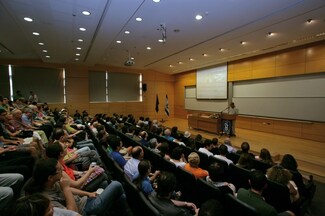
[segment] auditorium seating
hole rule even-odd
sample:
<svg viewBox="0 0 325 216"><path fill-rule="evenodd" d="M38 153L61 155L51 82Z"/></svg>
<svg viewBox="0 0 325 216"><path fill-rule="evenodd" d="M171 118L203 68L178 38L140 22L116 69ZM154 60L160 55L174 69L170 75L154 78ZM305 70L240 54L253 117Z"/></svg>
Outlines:
<svg viewBox="0 0 325 216"><path fill-rule="evenodd" d="M225 206L226 212L228 216L250 216L259 216L259 215L256 210L256 209L237 199L237 198L230 194L227 194L225 198Z"/></svg>
<svg viewBox="0 0 325 216"><path fill-rule="evenodd" d="M181 199L181 200L185 200L185 201L197 203L197 197L196 184L196 180L195 176L191 173L187 171L180 167L177 167L176 173L177 183L177 190L179 190L182 192Z"/></svg>
<svg viewBox="0 0 325 216"><path fill-rule="evenodd" d="M231 164L229 165L228 174L229 182L233 183L237 189L242 188L244 188L249 189L250 187L248 180L249 178L250 171L243 168L237 166L233 164Z"/></svg>
<svg viewBox="0 0 325 216"><path fill-rule="evenodd" d="M216 187L209 183L203 179L197 179L197 186L198 204L199 206L206 201L210 199L215 199L224 204L225 193L224 195L223 192L222 192Z"/></svg>

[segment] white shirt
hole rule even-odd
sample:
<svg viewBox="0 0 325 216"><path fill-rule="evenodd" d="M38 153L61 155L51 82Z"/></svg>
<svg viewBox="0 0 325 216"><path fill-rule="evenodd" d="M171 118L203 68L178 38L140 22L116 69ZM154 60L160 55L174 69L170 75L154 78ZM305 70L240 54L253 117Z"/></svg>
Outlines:
<svg viewBox="0 0 325 216"><path fill-rule="evenodd" d="M214 155L214 157L215 157L222 160L226 161L228 164L229 166L232 162L233 164L233 161L229 159L224 156L220 155Z"/></svg>
<svg viewBox="0 0 325 216"><path fill-rule="evenodd" d="M138 165L140 162L138 159L132 158L127 161L127 162L124 166L124 171L127 176L133 181L139 174L138 167Z"/></svg>
<svg viewBox="0 0 325 216"><path fill-rule="evenodd" d="M239 109L235 108L229 107L228 112L228 114L235 115L233 114L238 114L239 113Z"/></svg>
<svg viewBox="0 0 325 216"><path fill-rule="evenodd" d="M212 154L208 149L204 148L201 148L197 151L207 154L209 156L213 156L213 152Z"/></svg>

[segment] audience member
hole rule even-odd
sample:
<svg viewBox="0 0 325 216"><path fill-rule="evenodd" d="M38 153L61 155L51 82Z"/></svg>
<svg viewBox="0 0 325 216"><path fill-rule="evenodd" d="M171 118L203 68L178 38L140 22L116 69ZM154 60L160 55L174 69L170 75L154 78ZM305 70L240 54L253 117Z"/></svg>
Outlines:
<svg viewBox="0 0 325 216"><path fill-rule="evenodd" d="M200 208L198 214L198 216L226 216L225 210L223 206L219 201L214 199L210 199L203 203Z"/></svg>
<svg viewBox="0 0 325 216"><path fill-rule="evenodd" d="M210 139L206 139L203 143L202 147L197 150L208 155L209 156L213 156L213 153L211 151L213 148L213 144L211 140Z"/></svg>
<svg viewBox="0 0 325 216"><path fill-rule="evenodd" d="M208 169L209 175L209 176L206 177L206 181L214 185L214 186L219 188L222 192L227 193L232 193L234 196L236 192L236 189L234 185L225 181L226 177L225 175L224 168L217 163L212 163L212 165L211 163Z"/></svg>
<svg viewBox="0 0 325 216"><path fill-rule="evenodd" d="M262 148L260 152L259 156L255 156L255 159L259 160L263 162L272 166L274 165L274 163L271 156L270 152L266 148Z"/></svg>
<svg viewBox="0 0 325 216"><path fill-rule="evenodd" d="M166 142L162 142L160 146L159 147L159 152L160 150L159 154L160 156L167 160L170 160L171 159L169 155L167 154L169 150L169 144Z"/></svg>
<svg viewBox="0 0 325 216"><path fill-rule="evenodd" d="M180 166L180 167L184 168L187 162L185 157L183 149L181 147L177 147L175 148L174 148L171 155L171 159L170 161L174 163L176 166L176 167Z"/></svg>
<svg viewBox="0 0 325 216"><path fill-rule="evenodd" d="M182 201L172 200L171 197L176 187L176 178L173 173L166 172L162 172L158 178L157 181L157 189L155 194L150 194L149 199L154 206L162 215L175 216L191 216L193 215L192 211L196 214L198 210L195 204Z"/></svg>
<svg viewBox="0 0 325 216"><path fill-rule="evenodd" d="M228 154L228 149L226 145L222 144L223 145L220 145L219 149L220 155L214 155L214 157L215 157L222 160L226 161L228 164L229 165L234 162L226 157Z"/></svg>
<svg viewBox="0 0 325 216"><path fill-rule="evenodd" d="M253 162L251 156L247 153L242 153L239 158L238 163L235 165L245 169L251 170L253 167Z"/></svg>
<svg viewBox="0 0 325 216"><path fill-rule="evenodd" d="M200 158L198 154L195 152L193 152L189 154L188 158L188 162L185 166L184 169L189 172L193 174L196 178L206 178L208 175L208 171L203 169L199 167L200 162Z"/></svg>
<svg viewBox="0 0 325 216"><path fill-rule="evenodd" d="M237 151L232 145L230 138L226 138L224 141L224 144L227 148L229 153L236 153Z"/></svg>
<svg viewBox="0 0 325 216"><path fill-rule="evenodd" d="M151 165L150 161L146 160L142 160L138 165L138 169L139 173L138 177L133 181L138 188L147 196L154 192L154 187L153 189L152 182L157 178L160 173L160 171L155 171L155 173L149 178L150 173L151 175Z"/></svg>
<svg viewBox="0 0 325 216"><path fill-rule="evenodd" d="M213 144L213 149L212 147L211 152L214 154L212 155L220 154L219 149L219 143L218 138L214 138L211 140Z"/></svg>
<svg viewBox="0 0 325 216"><path fill-rule="evenodd" d="M169 129L165 129L164 134L164 136L163 137L168 140L171 141L175 140L175 138L171 136L171 130Z"/></svg>
<svg viewBox="0 0 325 216"><path fill-rule="evenodd" d="M144 153L142 147L138 146L135 146L131 151L132 158L128 160L126 164L124 166L124 171L127 176L133 181L134 179L138 177L139 173L138 169L138 165L143 158L144 157Z"/></svg>
<svg viewBox="0 0 325 216"><path fill-rule="evenodd" d="M275 208L267 203L265 201L262 195L263 190L267 187L267 179L265 175L264 175L262 171L256 170L257 171L252 171L249 178L249 183L251 187L252 188L248 190L243 188L238 189L237 198L242 201L255 208L258 213L262 216L274 216L279 215L283 216L287 215L290 216L294 216L294 213L290 211L286 211L278 214Z"/></svg>
<svg viewBox="0 0 325 216"><path fill-rule="evenodd" d="M122 169L127 162L127 161L122 155L119 151L121 150L122 146L122 142L120 138L121 137L116 136L112 136L109 140L109 146L110 146L112 150L109 154L110 157L118 163Z"/></svg>
<svg viewBox="0 0 325 216"><path fill-rule="evenodd" d="M250 158L255 158L254 154L253 154L249 152L250 150L250 146L248 142L243 142L241 145L241 150L238 150L236 153L240 155L243 153L247 153L252 157Z"/></svg>

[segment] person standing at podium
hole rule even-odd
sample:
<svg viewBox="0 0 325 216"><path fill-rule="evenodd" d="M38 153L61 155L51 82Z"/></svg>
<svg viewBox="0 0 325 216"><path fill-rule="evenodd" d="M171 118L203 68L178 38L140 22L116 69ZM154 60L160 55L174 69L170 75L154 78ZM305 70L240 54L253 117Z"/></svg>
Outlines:
<svg viewBox="0 0 325 216"><path fill-rule="evenodd" d="M233 101L232 103L231 101L230 106L228 110L228 114L233 115L237 115L239 113L239 109L237 108L236 107ZM232 136L236 136L235 125L236 127L236 120L233 120L232 123Z"/></svg>

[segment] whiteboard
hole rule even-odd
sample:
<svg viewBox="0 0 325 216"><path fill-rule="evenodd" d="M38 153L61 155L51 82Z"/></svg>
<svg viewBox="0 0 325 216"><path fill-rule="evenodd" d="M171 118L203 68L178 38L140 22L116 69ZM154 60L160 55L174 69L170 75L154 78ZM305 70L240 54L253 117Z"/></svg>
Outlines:
<svg viewBox="0 0 325 216"><path fill-rule="evenodd" d="M325 122L325 74L315 74L313 75L307 75L291 77L266 79L260 80L236 82L233 85L233 101L238 109L240 114L290 119Z"/></svg>
<svg viewBox="0 0 325 216"><path fill-rule="evenodd" d="M227 99L227 65L221 65L223 66L219 66L210 68L206 68L197 70L196 77L196 97L199 99Z"/></svg>

